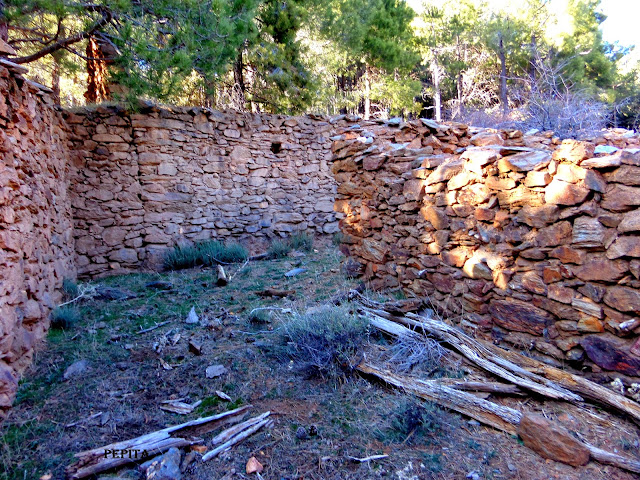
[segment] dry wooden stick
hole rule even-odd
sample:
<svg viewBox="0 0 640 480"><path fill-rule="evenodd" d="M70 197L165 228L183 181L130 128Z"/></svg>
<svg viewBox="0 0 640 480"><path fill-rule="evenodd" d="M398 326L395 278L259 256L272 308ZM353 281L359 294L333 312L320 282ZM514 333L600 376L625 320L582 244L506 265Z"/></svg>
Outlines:
<svg viewBox="0 0 640 480"><path fill-rule="evenodd" d="M137 332L135 333L139 335L140 335L154 330L169 323L171 323L171 321L165 321L160 323L146 329L141 330Z"/></svg>
<svg viewBox="0 0 640 480"><path fill-rule="evenodd" d="M587 447L589 449L591 458L601 463L612 465L622 469L637 473L640 473L640 461L624 457L598 448L587 443L583 442Z"/></svg>
<svg viewBox="0 0 640 480"><path fill-rule="evenodd" d="M230 448L234 445L242 441L266 425L271 423L271 420L266 418L270 415L270 412L266 412L261 415L253 418L220 433L212 442L213 444L225 442L203 455L202 460L204 462L216 456L222 452Z"/></svg>
<svg viewBox="0 0 640 480"><path fill-rule="evenodd" d="M524 392L515 385L506 384L497 382L460 381L459 380L442 378L438 380L443 384L451 388L458 390L495 393L514 395L525 395Z"/></svg>
<svg viewBox="0 0 640 480"><path fill-rule="evenodd" d="M267 411L260 415L249 419L239 424L233 426L225 430L212 439L210 443L213 446L218 445L227 441L234 436L246 429L258 423L270 415L271 412Z"/></svg>
<svg viewBox="0 0 640 480"><path fill-rule="evenodd" d="M74 454L78 461L64 469L68 479L79 479L121 466L141 459L141 455L144 450L151 456L161 453L172 447L180 447L202 443L202 439L195 437L229 423L245 413L252 405L248 405L243 407L212 416L202 418L146 434L136 438L115 443L102 447Z"/></svg>
<svg viewBox="0 0 640 480"><path fill-rule="evenodd" d="M218 264L217 267L217 279L216 284L219 286L226 286L228 283L228 279L224 269L222 265Z"/></svg>

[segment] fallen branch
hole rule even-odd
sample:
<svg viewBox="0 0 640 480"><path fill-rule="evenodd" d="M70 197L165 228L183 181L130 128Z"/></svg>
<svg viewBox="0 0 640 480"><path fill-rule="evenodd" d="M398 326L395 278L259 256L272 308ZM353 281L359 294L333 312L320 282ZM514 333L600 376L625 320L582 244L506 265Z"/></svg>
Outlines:
<svg viewBox="0 0 640 480"><path fill-rule="evenodd" d="M101 411L91 415L89 417L67 424L63 426L66 428L70 428L74 426L78 425L94 418L101 416L104 413Z"/></svg>
<svg viewBox="0 0 640 480"><path fill-rule="evenodd" d="M439 379L443 384L457 390L483 392L496 393L512 395L525 395L524 392L515 385L511 385L502 383L494 382L461 381L443 378L444 379Z"/></svg>
<svg viewBox="0 0 640 480"><path fill-rule="evenodd" d="M80 479L133 462L141 459L141 454L145 451L151 456L161 453L172 447L182 447L202 443L202 439L195 436L209 432L214 429L227 424L238 417L244 415L251 405L242 407L216 415L202 418L146 434L132 439L119 442L75 454L78 461L64 469L68 479ZM119 455L122 451L126 451L128 455Z"/></svg>
<svg viewBox="0 0 640 480"><path fill-rule="evenodd" d="M374 461L384 459L389 457L389 455L383 454L379 455L374 455L362 458L355 457L347 455L346 458L355 462L360 463L365 463L370 461Z"/></svg>
<svg viewBox="0 0 640 480"><path fill-rule="evenodd" d="M375 327L397 336L401 333L407 335L410 328L400 329L397 322L415 328L419 328L446 342L471 361L482 368L507 381L525 389L533 391L549 398L580 402L582 398L544 378L527 371L502 359L497 358L474 339L446 324L415 315L410 314L400 317L395 317L383 311L362 306L362 311ZM410 335L421 335L416 332ZM416 316L419 320L412 318Z"/></svg>
<svg viewBox="0 0 640 480"><path fill-rule="evenodd" d="M152 331L158 328L170 323L170 321L165 321L160 323L146 329L141 330L135 333L139 335L142 334Z"/></svg>
<svg viewBox="0 0 640 480"><path fill-rule="evenodd" d="M392 315L385 311L363 307L363 312L375 315L391 324L398 322L432 335L445 342L480 367L514 384L547 396L545 392L556 391L562 394L557 397L551 397L580 403L586 398L597 403L611 407L630 416L636 423L640 423L640 404L603 386L597 384L583 377L551 366L543 362L525 356L513 351L506 350L489 343L474 339L444 322L409 313L400 317ZM543 384L529 389L532 382ZM405 331L417 333L409 328ZM500 375L506 371L508 376Z"/></svg>
<svg viewBox="0 0 640 480"><path fill-rule="evenodd" d="M583 442L587 447L589 449L591 458L601 463L612 465L616 467L636 473L640 473L640 461L634 460L600 449L587 443Z"/></svg>
<svg viewBox="0 0 640 480"><path fill-rule="evenodd" d="M522 418L522 412L487 401L468 393L452 389L441 384L437 380L423 381L419 379L399 376L368 363L363 363L356 368L363 373L375 376L389 384L402 389L419 397L436 403L449 409L463 414L480 422L510 434L517 434L517 428ZM640 461L621 456L598 448L582 441L589 450L591 459L622 469L640 474Z"/></svg>
<svg viewBox="0 0 640 480"><path fill-rule="evenodd" d="M449 387L435 380L429 381L424 381L416 378L400 376L370 363L366 362L356 366L357 370L365 374L372 375L387 383L419 397L436 403L449 409L463 414L480 422L511 434L515 434L522 415L518 410L496 404L480 398L472 394Z"/></svg>
<svg viewBox="0 0 640 480"><path fill-rule="evenodd" d="M258 416L250 419L240 424L230 428L221 433L213 439L212 444L220 444L219 446L208 452L202 457L202 461L205 462L244 440L272 421L266 418L270 415L270 412L266 412Z"/></svg>

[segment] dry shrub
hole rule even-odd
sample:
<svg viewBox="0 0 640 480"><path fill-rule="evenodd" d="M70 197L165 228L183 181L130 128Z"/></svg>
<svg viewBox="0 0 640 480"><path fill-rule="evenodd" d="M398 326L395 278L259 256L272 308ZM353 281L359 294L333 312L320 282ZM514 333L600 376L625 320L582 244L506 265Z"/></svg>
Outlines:
<svg viewBox="0 0 640 480"><path fill-rule="evenodd" d="M331 377L335 378L350 374L361 361L364 344L368 340L369 330L369 325L367 320L359 316L348 305L338 306L325 306L303 314L295 314L283 322L281 331L286 343L286 352L289 359L293 361L296 368L307 373L311 376Z"/></svg>

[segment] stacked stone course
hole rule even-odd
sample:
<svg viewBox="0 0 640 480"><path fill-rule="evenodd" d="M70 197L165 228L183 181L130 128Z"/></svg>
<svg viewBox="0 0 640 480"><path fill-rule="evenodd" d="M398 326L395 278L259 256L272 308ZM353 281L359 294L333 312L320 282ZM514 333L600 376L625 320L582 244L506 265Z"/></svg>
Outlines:
<svg viewBox="0 0 640 480"><path fill-rule="evenodd" d="M416 296L429 298L435 307L458 321L462 327L496 343L507 343L557 364L577 366L594 372L615 371L617 376L640 377L640 208L640 138L618 129L586 141L560 140L547 133L524 134L514 130L475 130L460 124L440 125L428 120L369 122L343 129L333 140L333 171L338 182L336 210L342 213L343 250L352 257L351 269L359 270L374 288L401 288Z"/></svg>
<svg viewBox="0 0 640 480"><path fill-rule="evenodd" d="M141 113L131 114L114 107L101 107L67 114L75 168L72 184L76 246L79 274L91 276L117 273L158 264L164 251L177 243L207 239L252 239L250 246L262 238L289 235L298 229L327 234L339 231L333 207L336 185L330 170L330 137L339 123L346 125L347 119L332 122L323 117L289 117L278 115L225 113L197 108L150 108Z"/></svg>
<svg viewBox="0 0 640 480"><path fill-rule="evenodd" d="M0 414L10 406L16 392L20 374L31 361L35 344L45 335L49 325L48 312L62 299L59 290L65 277L73 278L75 274L71 206L68 194L69 169L65 134L58 109L54 107L48 94L41 87L18 76L0 65L0 343Z"/></svg>

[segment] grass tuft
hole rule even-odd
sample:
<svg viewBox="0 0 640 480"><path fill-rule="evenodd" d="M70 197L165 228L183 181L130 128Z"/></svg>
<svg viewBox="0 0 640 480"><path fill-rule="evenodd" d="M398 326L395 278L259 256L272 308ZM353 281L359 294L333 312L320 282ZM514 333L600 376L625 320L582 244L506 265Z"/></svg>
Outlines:
<svg viewBox="0 0 640 480"><path fill-rule="evenodd" d="M306 232L298 232L293 235L289 238L289 243L292 249L306 252L310 252L313 248L313 244L314 240L313 235Z"/></svg>
<svg viewBox="0 0 640 480"><path fill-rule="evenodd" d="M277 259L282 258L288 255L292 248L289 242L284 240L278 239L274 239L271 243L267 252L267 257L270 259Z"/></svg>
<svg viewBox="0 0 640 480"><path fill-rule="evenodd" d="M168 270L175 270L195 267L196 266L211 266L222 263L234 263L244 261L248 256L248 250L240 244L235 242L225 243L218 241L208 240L189 245L177 245L166 253L164 259L164 267Z"/></svg>
<svg viewBox="0 0 640 480"><path fill-rule="evenodd" d="M79 310L75 307L71 306L62 306L54 309L51 313L51 328L67 330L72 328L79 323L82 317Z"/></svg>
<svg viewBox="0 0 640 480"><path fill-rule="evenodd" d="M63 281L62 288L65 295L68 299L72 299L78 297L79 293L79 288L76 282L72 279L68 278L64 278Z"/></svg>
<svg viewBox="0 0 640 480"><path fill-rule="evenodd" d="M361 359L363 347L368 337L369 331L369 326L366 320L356 315L346 305L341 307L329 306L322 307L312 312L301 314L295 314L282 324L284 339L287 343L286 351L288 356L294 363L296 367L312 376L335 378L351 373Z"/></svg>

